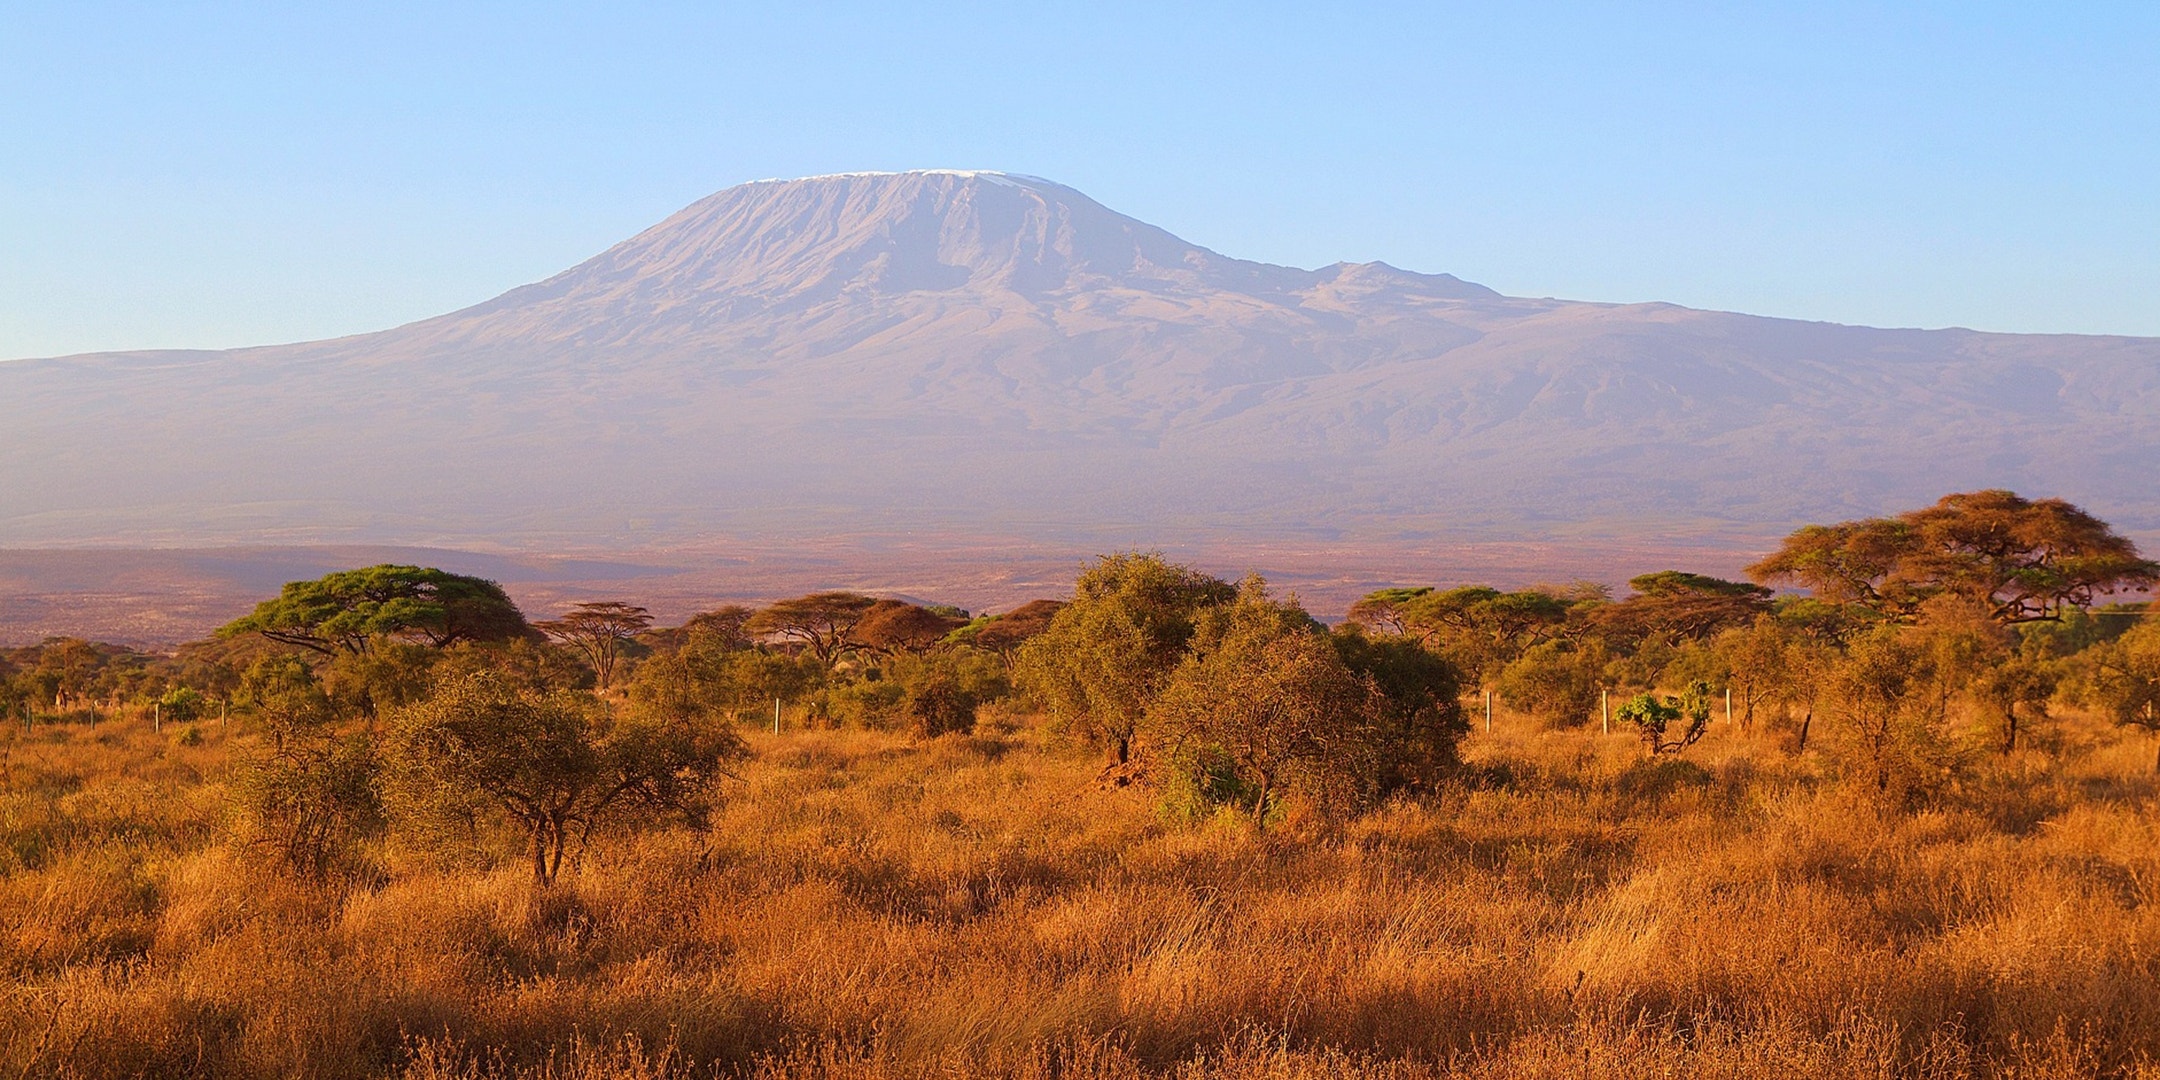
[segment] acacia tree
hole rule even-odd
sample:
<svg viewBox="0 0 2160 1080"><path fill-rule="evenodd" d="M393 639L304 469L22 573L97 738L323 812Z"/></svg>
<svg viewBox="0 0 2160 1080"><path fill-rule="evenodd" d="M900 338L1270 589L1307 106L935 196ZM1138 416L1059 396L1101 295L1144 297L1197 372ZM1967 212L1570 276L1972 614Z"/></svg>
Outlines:
<svg viewBox="0 0 2160 1080"><path fill-rule="evenodd" d="M1933 506L1892 517L1807 526L1788 536L1778 551L1747 569L1759 582L1801 584L1832 603L1860 604L1898 622L1914 622L1929 599L1950 594L1983 606L1991 620L2003 624L2059 619L2067 608L2090 606L2097 595L2160 582L2160 565L2141 558L2134 544L2098 519L2062 499L2028 500L2004 489L1947 495Z"/></svg>
<svg viewBox="0 0 2160 1080"><path fill-rule="evenodd" d="M1566 590L1544 587L1505 592L1487 586L1464 586L1440 592L1426 587L1383 589L1367 595L1351 608L1349 622L1384 633L1408 636L1436 649L1476 682L1487 685L1505 668L1531 648L1569 635L1571 614L1603 599L1597 587L1577 587Z"/></svg>
<svg viewBox="0 0 2160 1080"><path fill-rule="evenodd" d="M878 601L866 595L845 591L826 591L776 602L752 615L743 625L743 632L755 636L772 636L800 643L823 663L831 663L847 645L849 632Z"/></svg>
<svg viewBox="0 0 2160 1080"><path fill-rule="evenodd" d="M1029 602L1001 615L982 619L970 629L966 639L969 644L998 654L1009 659L1026 641L1048 629L1058 613L1065 605L1063 601L1040 599Z"/></svg>
<svg viewBox="0 0 2160 1080"><path fill-rule="evenodd" d="M1773 590L1762 586L1669 569L1632 578L1629 583L1636 593L1617 603L1599 606L1593 616L1599 625L1629 639L1651 638L1674 646L1685 640L1704 638L1731 627L1744 626L1769 610Z"/></svg>
<svg viewBox="0 0 2160 1080"><path fill-rule="evenodd" d="M730 726L709 722L700 714L659 709L614 715L590 696L564 691L545 693L515 687L497 675L481 673L451 681L425 700L394 713L384 747L398 809L411 821L425 824L459 820L479 811L498 811L525 832L534 881L542 887L555 881L567 851L604 822L633 820L671 812L694 812L732 763L748 753Z"/></svg>
<svg viewBox="0 0 2160 1080"><path fill-rule="evenodd" d="M649 627L653 621L646 608L621 602L582 602L559 619L537 623L534 628L578 652L592 666L598 687L603 690L609 687L624 644Z"/></svg>
<svg viewBox="0 0 2160 1080"><path fill-rule="evenodd" d="M530 636L531 628L498 584L483 579L448 573L439 569L384 564L286 584L278 597L261 602L252 613L219 629L218 637L227 638L249 633L325 655L365 653L384 639L403 640L440 648L467 641L501 641Z"/></svg>
<svg viewBox="0 0 2160 1080"><path fill-rule="evenodd" d="M1048 628L1025 642L1014 661L1014 682L1067 728L1108 747L1118 765L1130 761L1133 741L1150 705L1183 658L1200 614L1235 599L1236 589L1227 582L1164 560L1160 554L1127 553L1102 557L1079 576L1073 600L1057 611Z"/></svg>
<svg viewBox="0 0 2160 1080"><path fill-rule="evenodd" d="M948 615L925 607L896 600L879 600L866 609L846 634L848 642L879 653L892 654L905 652L919 655L936 645L954 630L966 624L967 620Z"/></svg>
<svg viewBox="0 0 2160 1080"><path fill-rule="evenodd" d="M1506 704L1556 726L1577 726L1587 721L1598 707L1601 682L1608 657L1604 646L1599 641L1575 642L1558 640L1543 642L1524 651L1499 674L1495 692Z"/></svg>

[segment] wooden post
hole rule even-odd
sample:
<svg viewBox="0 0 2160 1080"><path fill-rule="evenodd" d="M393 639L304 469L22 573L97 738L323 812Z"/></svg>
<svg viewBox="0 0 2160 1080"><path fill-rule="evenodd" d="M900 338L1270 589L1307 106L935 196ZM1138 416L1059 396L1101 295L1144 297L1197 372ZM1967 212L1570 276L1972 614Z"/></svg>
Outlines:
<svg viewBox="0 0 2160 1080"><path fill-rule="evenodd" d="M154 733L161 733L162 728L161 717L161 701L153 703L153 727Z"/></svg>
<svg viewBox="0 0 2160 1080"><path fill-rule="evenodd" d="M1492 731L1493 714L1492 705L1492 693L1489 689L1484 691L1485 703L1485 729L1488 734Z"/></svg>
<svg viewBox="0 0 2160 1080"><path fill-rule="evenodd" d="M1725 717L1729 727L1733 721L1732 692L1729 685L1725 690Z"/></svg>
<svg viewBox="0 0 2160 1080"><path fill-rule="evenodd" d="M1600 693L1601 733L1606 735L1610 735L1610 718L1608 702L1609 689L1601 688Z"/></svg>
<svg viewBox="0 0 2160 1080"><path fill-rule="evenodd" d="M781 704L780 700L777 696L774 701L774 711L773 728L774 734L779 735L781 728Z"/></svg>

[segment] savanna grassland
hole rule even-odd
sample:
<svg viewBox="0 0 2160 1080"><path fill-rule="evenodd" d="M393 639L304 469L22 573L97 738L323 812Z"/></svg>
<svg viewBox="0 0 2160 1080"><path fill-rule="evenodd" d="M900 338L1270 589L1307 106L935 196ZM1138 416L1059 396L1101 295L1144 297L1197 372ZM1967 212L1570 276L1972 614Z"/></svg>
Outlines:
<svg viewBox="0 0 2160 1080"><path fill-rule="evenodd" d="M44 727L6 741L0 955L8 971L3 1061L16 1075L647 1076L737 1072L769 1076L1155 1075L1389 1076L2150 1075L2160 1051L2160 829L2149 741L2073 716L1938 809L1890 813L1830 780L1818 755L1790 756L1774 737L1716 726L1687 765L1646 761L1632 738L1546 730L1506 712L1464 748L1480 779L1424 805L1394 804L1345 825L1166 822L1143 789L1097 784L1098 758L1024 725L927 740L871 731L748 733L755 754L711 827L603 840L550 891L536 890L514 856L492 866L406 865L390 850L377 880L315 884L258 861L227 841L232 736L210 724L194 746L135 723Z"/></svg>
<svg viewBox="0 0 2160 1080"><path fill-rule="evenodd" d="M1591 590L1393 590L1363 606L1361 627L1324 629L1256 581L1242 587L1142 556L1106 559L1029 638L1000 644L991 627L953 612L880 607L870 626L787 619L803 612L721 613L681 632L640 628L633 608L584 648L542 646L514 625L478 649L423 604L402 625L327 616L292 586L205 653L130 674L137 700L12 723L0 739L0 1074L32 1077L2160 1077L2160 771L2139 717L2160 622L2072 613L2020 630L1971 604L1896 593L1886 575L1873 599L1779 599L1696 575L1646 575L1624 601ZM588 793L521 818L516 795L544 774ZM353 647L314 652L268 637L347 636ZM751 703L792 686L780 731Z"/></svg>

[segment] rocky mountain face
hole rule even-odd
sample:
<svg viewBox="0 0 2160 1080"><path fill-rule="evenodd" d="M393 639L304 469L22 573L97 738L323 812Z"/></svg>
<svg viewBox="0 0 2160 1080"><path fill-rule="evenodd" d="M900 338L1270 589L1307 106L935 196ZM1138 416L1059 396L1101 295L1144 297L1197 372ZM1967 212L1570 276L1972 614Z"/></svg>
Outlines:
<svg viewBox="0 0 2160 1080"><path fill-rule="evenodd" d="M944 537L1094 547L1253 539L1377 550L1505 538L1577 543L1779 533L1797 523L1898 510L1982 485L2067 496L2137 534L2160 530L2160 340L1870 329L1646 305L1510 298L1461 280L1368 263L1304 270L1231 259L1124 216L1054 182L994 173L917 172L750 183L720 192L573 269L472 308L375 334L219 352L139 352L0 362L0 547L78 543L383 542L577 549Z"/></svg>

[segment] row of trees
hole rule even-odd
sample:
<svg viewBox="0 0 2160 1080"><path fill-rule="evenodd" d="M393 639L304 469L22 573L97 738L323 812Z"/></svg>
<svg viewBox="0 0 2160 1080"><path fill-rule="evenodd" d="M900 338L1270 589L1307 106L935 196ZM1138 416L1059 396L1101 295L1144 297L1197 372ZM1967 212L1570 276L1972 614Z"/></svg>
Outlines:
<svg viewBox="0 0 2160 1080"><path fill-rule="evenodd" d="M1781 723L1803 750L1822 716L1858 775L1888 796L1909 797L1958 764L1958 721L1985 721L2006 753L2053 702L2075 699L2160 731L2160 622L2089 608L2106 591L2150 586L2160 574L2105 525L2064 502L1981 491L1902 516L1802 529L1740 582L1672 570L1638 576L1619 600L1601 586L1394 588L1369 594L1332 630L1254 577L1235 584L1145 553L1103 557L1080 574L1070 601L1037 601L996 617L837 590L708 611L661 629L643 608L617 601L580 604L554 619L531 624L494 583L416 566L376 566L291 584L210 640L161 658L66 639L0 656L0 704L22 714L94 699L150 704L172 722L228 709L256 734L242 789L256 839L296 867L327 873L362 839L389 830L435 845L491 827L520 836L537 879L548 882L593 831L667 815L697 817L746 748L736 726L782 703L800 720L904 729L925 737L971 730L986 705L1044 714L1057 729L1101 747L1117 783L1148 779L1188 810L1229 807L1264 818L1293 803L1342 813L1446 783L1468 728L1462 698L1477 688L1556 726L1587 723L1615 690L1608 718L1638 731L1649 755L1681 753L1704 736L1721 706L1743 724ZM1775 585L1804 586L1812 595L1776 595Z"/></svg>

